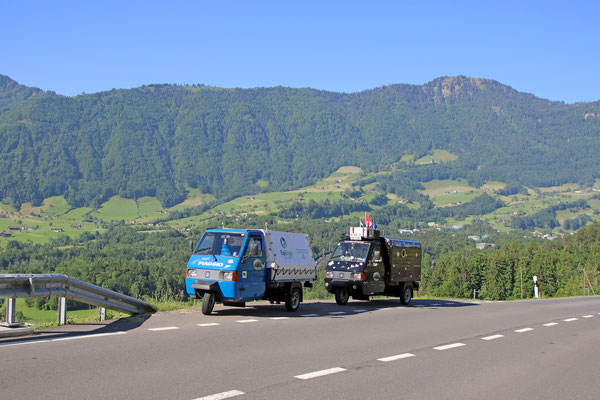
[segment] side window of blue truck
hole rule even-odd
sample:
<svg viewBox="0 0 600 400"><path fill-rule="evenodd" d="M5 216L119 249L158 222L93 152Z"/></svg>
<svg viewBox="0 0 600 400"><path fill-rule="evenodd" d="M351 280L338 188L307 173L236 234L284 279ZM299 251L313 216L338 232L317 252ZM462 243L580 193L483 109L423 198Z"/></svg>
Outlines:
<svg viewBox="0 0 600 400"><path fill-rule="evenodd" d="M246 257L261 257L263 256L263 252L262 239L258 236L250 236L247 247L246 246L246 251L244 255Z"/></svg>

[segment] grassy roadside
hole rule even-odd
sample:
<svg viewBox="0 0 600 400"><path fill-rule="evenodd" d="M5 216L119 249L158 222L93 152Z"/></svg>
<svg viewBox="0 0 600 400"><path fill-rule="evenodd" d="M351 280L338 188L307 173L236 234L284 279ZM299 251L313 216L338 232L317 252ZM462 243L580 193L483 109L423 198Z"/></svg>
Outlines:
<svg viewBox="0 0 600 400"><path fill-rule="evenodd" d="M57 310L40 310L34 307L28 307L23 298L16 299L16 320L25 324L35 329L39 329L58 325L58 314ZM89 309L67 310L67 324L75 324L91 322L96 322L100 320L100 309L89 305ZM155 306L157 312L164 311L179 310L194 307L193 299L186 301L166 300L168 301L155 301L151 299L143 299L147 302ZM129 317L130 314L107 309L106 312L106 319L110 320ZM0 307L0 315L5 316L5 304Z"/></svg>

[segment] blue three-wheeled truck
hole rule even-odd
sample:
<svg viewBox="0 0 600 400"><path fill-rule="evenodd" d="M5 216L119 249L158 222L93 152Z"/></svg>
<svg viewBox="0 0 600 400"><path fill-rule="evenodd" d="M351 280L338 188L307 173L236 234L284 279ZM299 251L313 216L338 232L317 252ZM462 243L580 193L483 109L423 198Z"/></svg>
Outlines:
<svg viewBox="0 0 600 400"><path fill-rule="evenodd" d="M207 315L212 313L216 301L226 305L243 307L247 301L265 299L274 302L284 302L287 311L296 311L303 299L303 286L312 287L311 281L316 280L316 266L309 243L307 235L258 229L208 229L193 250L186 269L186 290L189 295L202 300L202 312Z"/></svg>

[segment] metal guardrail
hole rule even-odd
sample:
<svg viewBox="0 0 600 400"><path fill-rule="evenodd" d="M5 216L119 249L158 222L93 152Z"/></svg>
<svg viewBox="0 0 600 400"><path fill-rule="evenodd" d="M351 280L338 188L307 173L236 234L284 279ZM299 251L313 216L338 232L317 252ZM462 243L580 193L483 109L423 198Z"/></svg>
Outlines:
<svg viewBox="0 0 600 400"><path fill-rule="evenodd" d="M132 314L146 313L155 311L153 306L141 300L79 280L62 274L0 274L0 297L7 298L6 313L6 325L15 327L15 299L27 297L44 297L59 296L58 323L62 324L66 323L66 298L101 307Z"/></svg>

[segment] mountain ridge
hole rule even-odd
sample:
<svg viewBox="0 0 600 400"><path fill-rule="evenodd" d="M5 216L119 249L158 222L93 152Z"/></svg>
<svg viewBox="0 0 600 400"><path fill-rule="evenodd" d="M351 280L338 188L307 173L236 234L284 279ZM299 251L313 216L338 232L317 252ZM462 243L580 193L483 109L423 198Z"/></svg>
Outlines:
<svg viewBox="0 0 600 400"><path fill-rule="evenodd" d="M258 181L268 181L269 190L299 187L326 175L343 165L355 164L368 171L388 168L405 154L424 155L433 148L449 150L460 157L452 166L458 175L480 185L486 180L514 181L541 186L576 181L589 182L596 178L595 155L600 148L600 125L594 116L600 114L600 102L569 105L537 98L492 80L457 76L438 78L424 85L397 84L349 94L307 89L284 88L224 89L201 85L184 86L158 84L68 97L32 89L28 97L26 88L5 77L6 84L0 87L0 97L14 100L0 116L0 168L8 172L0 178L0 197L18 203L37 202L54 195L65 195L72 205L98 203L116 194L126 197L157 196L166 206L185 199L186 185L222 199L266 190Z"/></svg>

